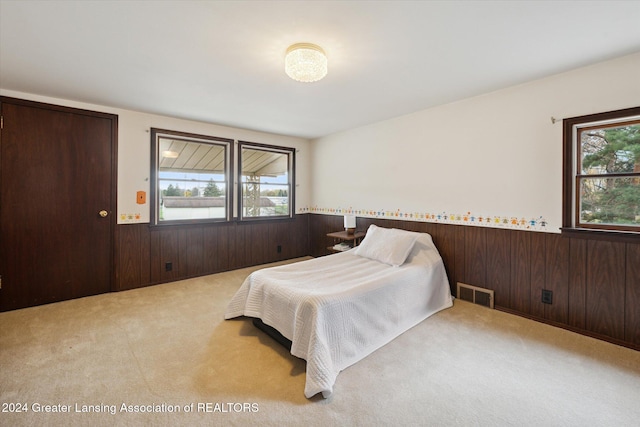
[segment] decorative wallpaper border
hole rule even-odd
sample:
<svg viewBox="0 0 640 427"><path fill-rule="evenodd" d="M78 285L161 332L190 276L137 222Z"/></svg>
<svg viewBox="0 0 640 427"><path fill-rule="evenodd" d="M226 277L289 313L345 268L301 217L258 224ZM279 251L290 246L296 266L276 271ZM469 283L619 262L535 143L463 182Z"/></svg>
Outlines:
<svg viewBox="0 0 640 427"><path fill-rule="evenodd" d="M141 221L141 214L139 213L120 213L119 216L119 223L133 223L144 222L146 221Z"/></svg>
<svg viewBox="0 0 640 427"><path fill-rule="evenodd" d="M374 210L346 208L329 208L314 206L299 209L297 213L316 213L334 215L353 215L370 218L393 219L400 219L410 221L428 222L475 226L497 227L522 230L537 231L554 231L549 228L547 220L541 216L528 218L503 215L498 216L494 215L477 215L469 211L465 213L454 213L445 211L436 213L428 212L404 212L399 209L394 211L384 210Z"/></svg>
<svg viewBox="0 0 640 427"><path fill-rule="evenodd" d="M421 212L404 212L399 209L394 211L382 210L373 210L346 208L327 208L315 206L311 207L303 207L296 209L296 214L315 213L333 215L355 215L359 217L387 219L396 219L410 221L427 222L500 228L505 228L521 230L555 232L550 228L546 219L541 216L529 218L509 216L483 215L476 215L469 211L465 213L453 213L444 211L439 213ZM143 222L140 213L120 213L118 223L122 224Z"/></svg>

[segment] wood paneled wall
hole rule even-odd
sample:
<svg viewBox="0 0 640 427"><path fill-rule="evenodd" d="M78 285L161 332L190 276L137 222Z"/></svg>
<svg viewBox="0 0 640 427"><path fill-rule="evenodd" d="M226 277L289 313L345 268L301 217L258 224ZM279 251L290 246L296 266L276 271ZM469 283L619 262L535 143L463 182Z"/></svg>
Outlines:
<svg viewBox="0 0 640 427"><path fill-rule="evenodd" d="M394 220L358 218L358 230L365 230L371 224L430 233L444 260L453 294L457 281L495 290L495 308L640 350L640 244L564 237L559 234ZM341 216L311 214L309 223L311 256L325 255L332 242L326 233L343 229ZM553 291L553 304L545 304L541 302L542 289Z"/></svg>
<svg viewBox="0 0 640 427"><path fill-rule="evenodd" d="M298 215L290 220L222 223L203 225L192 225L152 227L147 224L127 224L119 225L117 231L116 270L116 290L124 290L246 267L309 255L308 226L309 215ZM166 268L169 262L172 269Z"/></svg>
<svg viewBox="0 0 640 427"><path fill-rule="evenodd" d="M358 229L365 231L370 224L430 233L443 258L453 294L457 281L495 290L495 308L640 350L640 243L611 241L564 237L559 234L395 220L358 218ZM268 221L190 226L151 227L147 224L118 225L116 259L116 290L123 290L309 255L322 256L328 253L327 247L335 242L325 234L343 229L343 217L332 215L304 214L287 221ZM542 289L553 291L553 304L545 304L541 302ZM167 271L166 263L172 263L171 271Z"/></svg>

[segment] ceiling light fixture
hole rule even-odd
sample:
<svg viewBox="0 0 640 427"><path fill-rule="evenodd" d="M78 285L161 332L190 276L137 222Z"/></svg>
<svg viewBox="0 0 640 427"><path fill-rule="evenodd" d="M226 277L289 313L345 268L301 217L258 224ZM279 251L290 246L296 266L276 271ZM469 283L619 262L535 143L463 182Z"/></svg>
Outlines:
<svg viewBox="0 0 640 427"><path fill-rule="evenodd" d="M298 43L289 47L286 52L285 61L285 71L288 76L294 80L301 82L313 82L318 81L325 77L327 73L327 58L323 49L316 45L309 43Z"/></svg>

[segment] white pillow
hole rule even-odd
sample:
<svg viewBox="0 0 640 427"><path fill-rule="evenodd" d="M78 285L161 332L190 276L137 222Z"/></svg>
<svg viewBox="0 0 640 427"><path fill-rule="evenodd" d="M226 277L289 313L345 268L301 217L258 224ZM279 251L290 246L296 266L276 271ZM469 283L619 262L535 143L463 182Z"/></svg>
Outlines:
<svg viewBox="0 0 640 427"><path fill-rule="evenodd" d="M354 254L360 256L374 260L397 267L403 264L411 251L417 238L417 234L397 229L389 229L378 227L372 224L368 229L367 233L361 244L355 248Z"/></svg>

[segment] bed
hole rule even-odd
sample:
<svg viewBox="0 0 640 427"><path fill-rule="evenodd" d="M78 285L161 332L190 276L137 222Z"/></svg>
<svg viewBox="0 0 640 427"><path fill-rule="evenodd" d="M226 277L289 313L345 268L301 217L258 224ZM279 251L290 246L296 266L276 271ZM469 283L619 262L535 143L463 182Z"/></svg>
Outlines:
<svg viewBox="0 0 640 427"><path fill-rule="evenodd" d="M262 269L249 275L228 304L224 319L246 316L258 319L274 329L291 342L290 354L306 360L306 380L304 394L308 399L320 392L325 399L331 395L339 372L352 365L435 313L452 306L452 298L443 262L429 234L383 228L371 225L362 243L357 247L348 251L286 265Z"/></svg>

